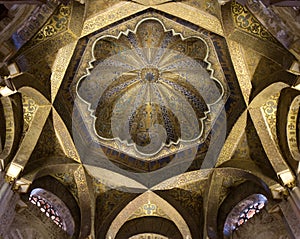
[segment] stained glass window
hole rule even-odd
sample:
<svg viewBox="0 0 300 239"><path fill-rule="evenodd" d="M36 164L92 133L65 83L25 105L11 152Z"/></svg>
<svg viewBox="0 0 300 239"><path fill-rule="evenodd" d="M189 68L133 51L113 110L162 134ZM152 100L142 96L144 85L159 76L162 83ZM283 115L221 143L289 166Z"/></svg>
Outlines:
<svg viewBox="0 0 300 239"><path fill-rule="evenodd" d="M264 202L257 203L257 202L251 205L243 211L242 212L239 217L236 225L236 229L244 223L251 218L257 213L258 213L264 208L265 204Z"/></svg>
<svg viewBox="0 0 300 239"><path fill-rule="evenodd" d="M29 199L31 202L32 203L39 207L41 211L45 213L47 217L51 218L55 224L56 223L59 227L63 228L63 225L62 220L58 212L57 211L50 203L40 196L36 195L30 195Z"/></svg>
<svg viewBox="0 0 300 239"><path fill-rule="evenodd" d="M224 226L224 235L229 236L234 230L238 230L238 228L251 219L254 215L258 213L264 208L267 203L267 199L264 195L260 194L254 194L250 196L241 201L231 210L226 219Z"/></svg>
<svg viewBox="0 0 300 239"><path fill-rule="evenodd" d="M71 236L73 235L75 228L75 224L74 220L70 211L66 205L59 197L52 193L48 191L41 188L36 188L31 191L31 193L29 197L29 201L35 205L48 217L56 224L65 231Z"/></svg>

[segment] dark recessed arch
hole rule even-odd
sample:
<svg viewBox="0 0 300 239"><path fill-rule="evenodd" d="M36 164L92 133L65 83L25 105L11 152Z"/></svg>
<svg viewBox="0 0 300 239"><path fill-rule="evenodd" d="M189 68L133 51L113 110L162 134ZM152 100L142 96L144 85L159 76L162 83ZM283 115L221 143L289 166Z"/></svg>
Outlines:
<svg viewBox="0 0 300 239"><path fill-rule="evenodd" d="M65 231L66 231L68 235L72 236L74 234L75 226L74 221L69 209L61 199L54 194L44 189L40 188L34 188L30 193L30 195L29 200L41 210L48 217L56 224Z"/></svg>
<svg viewBox="0 0 300 239"><path fill-rule="evenodd" d="M261 185L256 182L251 181L247 181L237 186L232 188L230 193L227 196L221 205L218 211L217 225L218 234L218 238L226 238L223 233L224 225L225 222L228 215L236 205L237 205L242 201L250 196L254 194L259 194L264 195L267 199L271 198L270 192L268 191Z"/></svg>
<svg viewBox="0 0 300 239"><path fill-rule="evenodd" d="M150 217L144 217L131 220L126 222L121 228L117 234L116 239L120 239L129 238L132 236L143 233L154 233L165 236L165 237L175 239L183 239L183 238L179 230L176 226L175 223L169 220L164 218L158 217L148 216Z"/></svg>
<svg viewBox="0 0 300 239"><path fill-rule="evenodd" d="M235 230L237 230L249 220L256 214L260 213L261 211L266 205L268 201L266 197L262 194L252 194L238 203L230 212L228 215L224 224L224 228L223 233L225 237L230 237Z"/></svg>
<svg viewBox="0 0 300 239"><path fill-rule="evenodd" d="M69 191L64 185L54 178L50 176L42 176L44 177L37 178L31 185L29 189L27 194L23 195L22 196L22 197L24 201L28 201L28 199L30 195L30 193L33 189L40 188L44 189L52 193L58 197L67 206L70 211L75 223L75 232L74 230L73 238L77 238L79 237L81 216L80 209L77 202L73 196Z"/></svg>

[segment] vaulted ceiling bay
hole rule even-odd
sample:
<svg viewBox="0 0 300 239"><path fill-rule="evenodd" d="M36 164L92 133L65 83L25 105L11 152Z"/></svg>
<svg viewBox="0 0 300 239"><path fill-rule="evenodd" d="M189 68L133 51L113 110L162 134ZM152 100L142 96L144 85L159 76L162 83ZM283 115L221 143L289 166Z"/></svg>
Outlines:
<svg viewBox="0 0 300 239"><path fill-rule="evenodd" d="M0 163L0 238L45 238L152 239L179 238L183 239L222 238L299 238L299 194L298 181L300 153L299 148L299 84L299 8L290 1L223 1L211 0L199 1L189 0L175 1L153 0L133 1L103 0L0 1Z"/></svg>

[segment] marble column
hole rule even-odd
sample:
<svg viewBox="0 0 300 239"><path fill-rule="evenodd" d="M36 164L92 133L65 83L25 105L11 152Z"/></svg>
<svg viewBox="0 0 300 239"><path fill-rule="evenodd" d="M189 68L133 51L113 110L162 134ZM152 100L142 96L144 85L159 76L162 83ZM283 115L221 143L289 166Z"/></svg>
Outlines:
<svg viewBox="0 0 300 239"><path fill-rule="evenodd" d="M300 188L297 186L290 190L290 194L286 200L280 203L280 207L289 230L292 237L292 238L296 239L300 238L300 226L299 228L300 222Z"/></svg>
<svg viewBox="0 0 300 239"><path fill-rule="evenodd" d="M18 194L13 192L10 184L5 181L4 176L4 172L0 172L0 238L4 237L6 235L9 228L14 219L16 205L19 199L19 195Z"/></svg>

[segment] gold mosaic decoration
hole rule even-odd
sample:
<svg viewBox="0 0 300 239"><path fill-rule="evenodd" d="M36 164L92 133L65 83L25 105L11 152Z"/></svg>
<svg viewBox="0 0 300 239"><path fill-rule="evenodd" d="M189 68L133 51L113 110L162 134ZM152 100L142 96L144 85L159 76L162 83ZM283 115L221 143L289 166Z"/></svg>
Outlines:
<svg viewBox="0 0 300 239"><path fill-rule="evenodd" d="M31 42L32 45L42 42L64 31L68 29L68 25L70 21L69 15L70 17L71 13L71 5L63 5L63 4L59 6L59 7L52 17L51 17L39 32L34 36L32 41Z"/></svg>
<svg viewBox="0 0 300 239"><path fill-rule="evenodd" d="M276 128L276 117L278 100L280 95L280 93L278 93L276 94L271 96L269 100L264 104L263 105L261 109L262 109L264 116L265 117L269 128L272 135L272 137L278 145L277 135Z"/></svg>
<svg viewBox="0 0 300 239"><path fill-rule="evenodd" d="M276 43L277 43L277 40L269 33L265 27L261 25L261 24L252 14L245 6L243 6L235 1L232 1L231 10L232 8L232 14L236 25L240 28L247 32L260 38L264 40L270 41Z"/></svg>
<svg viewBox="0 0 300 239"><path fill-rule="evenodd" d="M250 157L249 147L248 144L247 139L247 135L244 133L241 138L239 144L237 145L236 152L235 150L233 157L232 155L232 159L249 159Z"/></svg>
<svg viewBox="0 0 300 239"><path fill-rule="evenodd" d="M287 138L288 144L291 154L295 160L300 161L300 154L297 141L297 118L299 113L300 105L300 96L298 96L292 101L288 115L287 132Z"/></svg>
<svg viewBox="0 0 300 239"><path fill-rule="evenodd" d="M75 181L74 178L73 174L71 170L68 171L70 172L57 173L50 176L52 176L68 188L68 189L72 194L77 201L78 201L78 189Z"/></svg>
<svg viewBox="0 0 300 239"><path fill-rule="evenodd" d="M23 109L23 113L24 125L23 132L25 132L27 131L30 124L33 118L38 106L37 106L36 102L32 98L28 96L23 94L22 97Z"/></svg>
<svg viewBox="0 0 300 239"><path fill-rule="evenodd" d="M182 2L185 4L189 5L195 8L199 9L212 15L216 17L221 18L220 13L220 3L219 5L218 1L212 0L201 0L203 1L195 0L183 0Z"/></svg>
<svg viewBox="0 0 300 239"><path fill-rule="evenodd" d="M212 63L208 60L210 52L206 41L199 37L184 37L172 29L168 31L162 22L155 18L146 18L136 24L135 29L122 32L115 37L110 35L101 37L95 40L92 47L92 53L93 57L86 69L86 73L77 84L76 93L80 101L88 105L91 117L95 120L93 129L99 139L105 144L115 142L117 149L142 157L155 156L164 148L172 146L176 148L183 147L192 143L198 143L204 140L210 127L208 122L216 116L209 111L225 96L224 88L220 81L214 77L214 72L211 68Z"/></svg>
<svg viewBox="0 0 300 239"><path fill-rule="evenodd" d="M170 219L170 217L159 207L155 204L148 201L148 203L143 205L143 206L140 207L127 219L130 220L146 216L153 216L162 217L168 219Z"/></svg>
<svg viewBox="0 0 300 239"><path fill-rule="evenodd" d="M137 197L124 207L112 222L106 234L106 238L115 238L117 233L122 226L125 222L130 220L136 218L147 216L156 216L165 218L173 222L177 227L183 236L183 238L192 238L190 230L186 222L179 212L168 202L153 192L147 191ZM165 211L161 214L162 210Z"/></svg>

